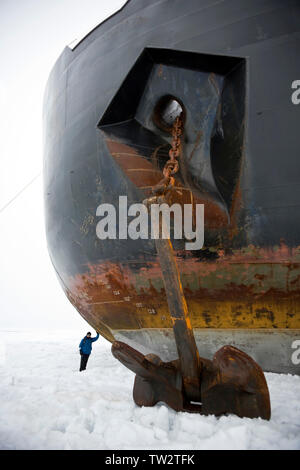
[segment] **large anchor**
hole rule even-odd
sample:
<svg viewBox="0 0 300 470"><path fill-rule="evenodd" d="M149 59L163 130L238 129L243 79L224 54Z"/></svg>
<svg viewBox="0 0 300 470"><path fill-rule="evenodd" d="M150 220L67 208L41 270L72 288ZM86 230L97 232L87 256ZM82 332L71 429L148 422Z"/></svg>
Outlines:
<svg viewBox="0 0 300 470"><path fill-rule="evenodd" d="M160 401L164 402L176 411L188 411L207 415L212 414L217 416L228 413L233 413L241 417L270 419L271 411L269 392L262 368L252 358L242 351L230 345L226 345L217 351L212 360L200 357L196 344L171 240L165 237L156 239L155 242L163 276L168 305L172 321L179 360L164 362L154 354L144 355L123 342L115 341L112 345L112 353L119 361L136 374L133 391L133 397L136 404L140 406L153 406ZM178 170L178 163L176 159L180 153L180 137L182 133L182 120L179 116L174 123L172 147L170 151L170 159L166 164L163 171L164 177L154 188L154 196L145 202L148 207L153 203L161 203L166 202L165 196L172 188L174 184L173 174Z"/></svg>

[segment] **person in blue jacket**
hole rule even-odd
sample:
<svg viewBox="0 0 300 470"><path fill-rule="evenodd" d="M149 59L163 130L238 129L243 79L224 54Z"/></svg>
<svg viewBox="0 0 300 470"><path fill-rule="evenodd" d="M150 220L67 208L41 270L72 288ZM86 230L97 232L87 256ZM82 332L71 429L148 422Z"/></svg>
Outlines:
<svg viewBox="0 0 300 470"><path fill-rule="evenodd" d="M91 334L89 331L84 338L80 341L79 347L81 358L80 367L80 371L86 370L86 366L90 355L92 350L92 343L98 340L99 336L99 333L97 333L97 336L93 338L92 339Z"/></svg>

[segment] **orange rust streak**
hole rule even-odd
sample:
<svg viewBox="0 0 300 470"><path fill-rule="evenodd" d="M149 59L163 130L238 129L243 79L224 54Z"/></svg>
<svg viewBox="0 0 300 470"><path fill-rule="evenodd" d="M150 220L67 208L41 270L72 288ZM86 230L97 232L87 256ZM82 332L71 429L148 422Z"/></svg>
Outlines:
<svg viewBox="0 0 300 470"><path fill-rule="evenodd" d="M147 160L145 156L140 155L137 150L125 144L115 141L107 140L106 142L109 150L116 161L133 184L139 188L145 190L150 189L158 183L162 178L162 173L156 168L156 162L151 162ZM204 204L205 218L205 228L216 229L228 226L228 220L227 213L213 200L207 195L202 198L193 194L194 204ZM190 193L190 189L183 186L181 182L177 180L175 184L177 190L185 190L181 195L174 191L170 194L170 204L176 203L182 205L191 203Z"/></svg>
<svg viewBox="0 0 300 470"><path fill-rule="evenodd" d="M221 254L220 258L212 262L199 262L191 257L177 260L182 279L184 292L188 305L192 326L202 328L300 328L300 292L298 283L300 264L300 247L290 248L282 246L270 250L254 247L248 247L231 255ZM158 261L148 262L143 261L140 269L135 268L140 261L136 259L134 271L128 263L122 266L109 261L89 266L88 272L68 278L64 281L71 301L85 318L91 318L95 324L97 319L103 321L111 328L137 328L141 327L152 328L167 328L171 326L171 320L167 306L161 271ZM284 278L278 287L269 282L269 289L263 287L267 281L260 272L260 265L269 264L281 266L284 271L288 268L295 273L291 283L286 287ZM222 272L223 283L214 288L204 288L205 278L215 274L216 280ZM241 279L236 278L236 282L231 278L232 270L236 268L236 264L240 264ZM243 274L249 269L249 265L258 265L251 273L251 277L243 278ZM155 309L155 314L151 315L148 309ZM278 275L272 280L278 283ZM195 286L189 285L196 279Z"/></svg>
<svg viewBox="0 0 300 470"><path fill-rule="evenodd" d="M158 172L151 172L149 175L149 172L145 173L145 171L137 171L137 170L132 172L128 170L127 174L130 180L139 188L142 186L146 186L148 185L153 186L158 183L161 179L162 177L160 173Z"/></svg>
<svg viewBox="0 0 300 470"><path fill-rule="evenodd" d="M149 170L153 169L153 165L148 161L146 159L139 156L133 155L129 155L121 154L123 155L117 154L113 154L114 159L115 158L117 162L124 171L128 170L132 168L144 169Z"/></svg>

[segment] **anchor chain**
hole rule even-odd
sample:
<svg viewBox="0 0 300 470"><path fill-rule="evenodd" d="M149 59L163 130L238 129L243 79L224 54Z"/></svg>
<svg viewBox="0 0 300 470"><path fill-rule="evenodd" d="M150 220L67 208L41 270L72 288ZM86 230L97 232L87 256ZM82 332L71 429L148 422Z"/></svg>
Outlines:
<svg viewBox="0 0 300 470"><path fill-rule="evenodd" d="M155 240L156 249L160 262L168 305L179 359L179 367L184 394L188 400L199 401L200 395L200 383L201 365L187 306L175 257L170 239L163 237ZM182 153L183 117L182 112L174 121L172 129L172 137L171 148L169 151L169 159L165 164L163 170L163 178L152 188L154 195L143 202L148 208L152 204L167 202L167 196L174 187L175 183L174 175L179 171L179 158ZM162 218L158 223L159 234L162 229Z"/></svg>
<svg viewBox="0 0 300 470"><path fill-rule="evenodd" d="M161 267L168 305L173 327L173 331L178 354L178 360L164 362L157 356L152 354L144 355L123 342L113 341L112 352L117 359L136 374L133 391L133 397L136 404L140 406L153 406L160 401L164 402L176 411L187 411L206 415L213 414L217 416L227 413L234 413L241 417L270 419L271 411L269 391L262 369L252 358L242 351L232 346L227 345L218 350L211 360L200 357L195 340L178 268L170 239L154 239ZM175 185L174 175L179 171L179 158L182 152L183 119L181 114L173 122L171 148L169 152L169 159L165 164L162 172L164 177L152 188L152 196L143 201L148 208L153 204L166 202L166 198Z"/></svg>
<svg viewBox="0 0 300 470"><path fill-rule="evenodd" d="M175 180L174 176L179 170L179 163L178 159L182 152L182 138L184 129L183 114L182 112L179 116L177 116L173 124L172 131L172 137L171 148L169 152L169 160L166 162L162 171L164 177L155 185L152 188L153 195L158 196L166 196L173 188L175 184Z"/></svg>

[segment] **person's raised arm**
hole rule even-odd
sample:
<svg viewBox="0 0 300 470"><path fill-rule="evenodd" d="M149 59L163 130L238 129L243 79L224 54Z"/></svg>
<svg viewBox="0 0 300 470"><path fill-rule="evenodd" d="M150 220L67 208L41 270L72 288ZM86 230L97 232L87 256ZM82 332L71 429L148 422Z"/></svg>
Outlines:
<svg viewBox="0 0 300 470"><path fill-rule="evenodd" d="M91 339L93 343L94 342L97 341L99 337L99 333L97 331L97 336L96 337Z"/></svg>

